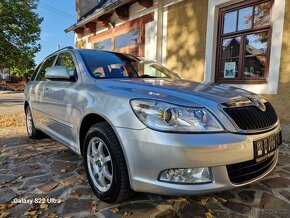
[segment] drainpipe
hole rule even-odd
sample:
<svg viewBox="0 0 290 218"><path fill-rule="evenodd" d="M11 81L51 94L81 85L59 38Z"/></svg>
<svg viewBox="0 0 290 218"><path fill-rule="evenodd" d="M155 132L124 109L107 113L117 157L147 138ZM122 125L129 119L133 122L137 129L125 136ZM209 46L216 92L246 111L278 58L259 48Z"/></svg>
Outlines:
<svg viewBox="0 0 290 218"><path fill-rule="evenodd" d="M156 60L158 63L162 63L162 58L163 36L163 0L159 0L158 2L157 13L157 36L156 53Z"/></svg>

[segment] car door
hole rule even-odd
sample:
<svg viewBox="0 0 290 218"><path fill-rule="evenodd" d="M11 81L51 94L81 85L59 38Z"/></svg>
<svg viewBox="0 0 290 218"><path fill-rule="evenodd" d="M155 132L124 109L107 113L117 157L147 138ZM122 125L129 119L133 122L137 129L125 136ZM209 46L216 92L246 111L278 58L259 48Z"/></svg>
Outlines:
<svg viewBox="0 0 290 218"><path fill-rule="evenodd" d="M43 63L42 61L35 69L30 79L29 84L29 90L28 95L29 95L28 97L30 106L32 110L34 109L34 105L36 101L36 97L35 88L37 81L35 81L37 75Z"/></svg>
<svg viewBox="0 0 290 218"><path fill-rule="evenodd" d="M47 81L45 77L45 73L47 68L53 66L54 62L56 58L56 55L52 55L54 56L49 57L45 60L41 66L37 75L34 81L30 91L31 99L31 106L34 119L36 127L39 127L44 130L47 130L47 126L49 126L49 122L50 120L48 117L47 104L45 96L46 94L47 85Z"/></svg>
<svg viewBox="0 0 290 218"><path fill-rule="evenodd" d="M78 136L76 128L76 118L80 116L80 111L77 104L78 94L77 90L80 82L80 76L79 76L75 58L72 53L68 52L64 52L59 54L56 61L55 66L65 66L67 69L71 77L71 80L52 80L48 81L48 84L45 97L47 105L47 109L49 114L53 120L52 121L49 127L53 132L54 135L64 143L68 145L75 150L77 147L77 142Z"/></svg>

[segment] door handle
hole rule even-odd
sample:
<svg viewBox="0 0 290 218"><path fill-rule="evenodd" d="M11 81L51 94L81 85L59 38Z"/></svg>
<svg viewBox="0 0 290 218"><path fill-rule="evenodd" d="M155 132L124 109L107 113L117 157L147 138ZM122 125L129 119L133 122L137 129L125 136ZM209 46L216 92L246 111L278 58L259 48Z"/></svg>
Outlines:
<svg viewBox="0 0 290 218"><path fill-rule="evenodd" d="M44 91L44 96L46 96L49 92L50 94L50 88L45 88Z"/></svg>

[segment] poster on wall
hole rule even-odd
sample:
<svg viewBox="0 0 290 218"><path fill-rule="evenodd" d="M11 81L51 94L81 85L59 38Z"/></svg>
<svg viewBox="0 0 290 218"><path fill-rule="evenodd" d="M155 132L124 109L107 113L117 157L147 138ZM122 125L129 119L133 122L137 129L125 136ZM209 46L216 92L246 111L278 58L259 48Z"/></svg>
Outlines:
<svg viewBox="0 0 290 218"><path fill-rule="evenodd" d="M10 72L9 68L2 68L4 69L0 69L0 80L9 80L10 78Z"/></svg>
<svg viewBox="0 0 290 218"><path fill-rule="evenodd" d="M236 62L225 62L224 71L224 78L235 78L236 66Z"/></svg>

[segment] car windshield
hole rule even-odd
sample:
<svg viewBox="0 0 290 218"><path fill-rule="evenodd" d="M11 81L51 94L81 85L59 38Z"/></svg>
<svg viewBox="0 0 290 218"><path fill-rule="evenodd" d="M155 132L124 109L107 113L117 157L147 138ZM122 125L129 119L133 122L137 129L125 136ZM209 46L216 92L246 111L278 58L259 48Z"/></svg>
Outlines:
<svg viewBox="0 0 290 218"><path fill-rule="evenodd" d="M80 53L85 63L87 68L91 75L95 78L174 78L176 79L180 77L175 73L169 70L163 66L151 60L126 54L114 53L106 51L94 50L80 50Z"/></svg>

